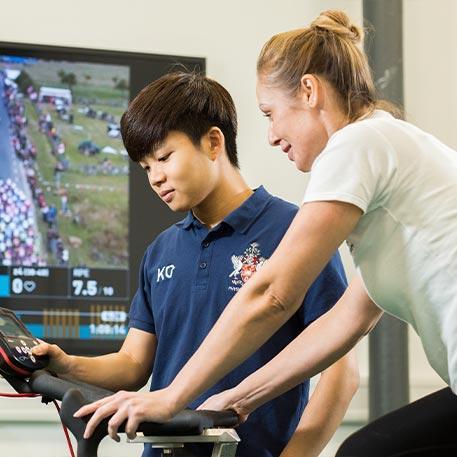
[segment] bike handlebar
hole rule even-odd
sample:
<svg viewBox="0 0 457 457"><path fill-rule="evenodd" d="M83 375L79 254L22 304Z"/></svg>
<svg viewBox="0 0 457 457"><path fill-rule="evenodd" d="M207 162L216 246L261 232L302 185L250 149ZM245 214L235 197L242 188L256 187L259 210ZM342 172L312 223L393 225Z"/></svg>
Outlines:
<svg viewBox="0 0 457 457"><path fill-rule="evenodd" d="M62 400L60 415L63 423L67 426L76 438L78 445L77 457L96 457L99 443L107 434L107 427L110 417L106 418L99 424L91 437L87 440L83 438L84 431L91 415L80 418L73 417L74 413L83 406L92 402L113 394L113 392L78 381L58 378L43 369L32 374L29 383L32 391L43 395L48 400ZM235 411L210 411L185 409L165 423L159 423L149 422L140 424L137 430L145 435L164 436L200 435L205 429L218 427L231 428L238 424L239 419ZM124 433L126 422L119 427L119 432Z"/></svg>

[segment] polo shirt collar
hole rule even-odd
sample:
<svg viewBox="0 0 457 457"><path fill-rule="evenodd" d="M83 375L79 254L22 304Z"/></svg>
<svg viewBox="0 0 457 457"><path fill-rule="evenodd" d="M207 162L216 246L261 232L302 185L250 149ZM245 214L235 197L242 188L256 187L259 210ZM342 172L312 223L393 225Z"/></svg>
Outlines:
<svg viewBox="0 0 457 457"><path fill-rule="evenodd" d="M262 185L254 191L254 192L243 204L227 216L222 222L230 226L236 231L243 233L245 233L256 219L259 214L261 214L268 202L273 198L271 194L270 195ZM187 230L193 226L194 224L201 225L199 221L195 217L191 211L189 211L186 217L181 221L176 224L183 229Z"/></svg>
<svg viewBox="0 0 457 457"><path fill-rule="evenodd" d="M226 217L223 222L232 227L236 231L243 233L245 233L257 218L258 215L262 213L265 207L272 197L265 189L262 185L254 191L254 192L243 204Z"/></svg>
<svg viewBox="0 0 457 457"><path fill-rule="evenodd" d="M196 220L197 222L197 220L193 214L192 211L188 211L187 216L182 220L176 224L177 226L187 230L193 225Z"/></svg>

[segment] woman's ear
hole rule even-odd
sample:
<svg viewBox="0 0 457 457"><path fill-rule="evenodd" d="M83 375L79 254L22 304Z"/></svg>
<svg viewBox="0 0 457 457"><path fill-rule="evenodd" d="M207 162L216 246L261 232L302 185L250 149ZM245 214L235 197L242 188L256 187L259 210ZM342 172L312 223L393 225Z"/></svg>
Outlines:
<svg viewBox="0 0 457 457"><path fill-rule="evenodd" d="M225 140L223 132L217 127L211 127L207 134L206 134L208 142L208 150L210 159L214 161L224 150L225 144Z"/></svg>
<svg viewBox="0 0 457 457"><path fill-rule="evenodd" d="M304 101L309 108L314 108L318 105L320 94L320 89L319 80L314 75L310 74L306 74L302 76L300 84L301 88L301 93Z"/></svg>

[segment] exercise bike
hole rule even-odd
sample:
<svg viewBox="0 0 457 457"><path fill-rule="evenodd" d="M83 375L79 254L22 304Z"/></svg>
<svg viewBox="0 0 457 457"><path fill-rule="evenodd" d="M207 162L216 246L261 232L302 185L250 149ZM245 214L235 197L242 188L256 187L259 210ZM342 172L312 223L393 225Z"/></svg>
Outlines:
<svg viewBox="0 0 457 457"><path fill-rule="evenodd" d="M80 418L73 417L74 413L84 405L113 394L113 392L75 380L60 378L45 370L49 361L47 357L36 358L32 355L31 348L39 343L12 311L0 307L0 373L20 396L41 396L44 403L61 401L59 412L62 423L75 437L77 444L77 457L96 457L99 444L107 435L108 418L102 421L88 440L83 438L84 431L90 415ZM180 454L186 443L213 443L212 457L235 457L238 443L240 439L233 428L238 422L238 416L232 411L225 411L183 410L167 423L143 423L139 425L135 439L126 439L130 443L149 443L152 447L162 449L162 455L166 457ZM124 433L125 423L119 429L119 433Z"/></svg>

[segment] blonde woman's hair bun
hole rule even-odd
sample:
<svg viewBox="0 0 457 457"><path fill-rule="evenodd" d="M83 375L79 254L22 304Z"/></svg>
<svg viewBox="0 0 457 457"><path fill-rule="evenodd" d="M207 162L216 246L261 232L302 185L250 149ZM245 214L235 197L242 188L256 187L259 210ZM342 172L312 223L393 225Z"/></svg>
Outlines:
<svg viewBox="0 0 457 457"><path fill-rule="evenodd" d="M310 28L318 32L326 32L333 33L350 40L357 44L361 43L363 39L363 29L353 24L348 16L343 11L337 10L329 10L323 12L310 24Z"/></svg>
<svg viewBox="0 0 457 457"><path fill-rule="evenodd" d="M308 74L316 75L326 81L335 92L337 102L349 121L354 122L363 115L379 107L393 113L398 112L381 101L375 87L367 56L362 46L363 30L352 22L345 12L335 10L323 11L308 27L283 32L273 36L264 44L257 62L257 71L260 81L273 87L278 87L291 96L296 96L302 89L302 76Z"/></svg>

